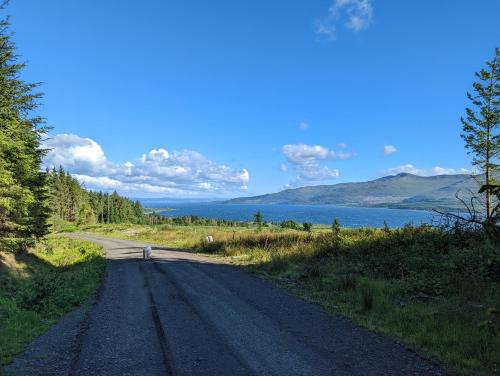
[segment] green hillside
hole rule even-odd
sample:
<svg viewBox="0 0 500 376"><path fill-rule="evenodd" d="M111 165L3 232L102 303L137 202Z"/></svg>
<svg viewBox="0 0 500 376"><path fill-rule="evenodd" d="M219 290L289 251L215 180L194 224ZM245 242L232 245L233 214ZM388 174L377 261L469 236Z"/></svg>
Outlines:
<svg viewBox="0 0 500 376"><path fill-rule="evenodd" d="M375 207L413 208L427 209L434 208L459 208L460 204L455 197L456 192L466 196L470 191L477 192L479 185L471 175L441 175L425 177L404 173L396 175L380 178L372 181L355 183L343 183L332 185L324 185L304 187L293 189L289 189L276 193L250 197L236 198L225 202L233 204L330 204L346 206Z"/></svg>

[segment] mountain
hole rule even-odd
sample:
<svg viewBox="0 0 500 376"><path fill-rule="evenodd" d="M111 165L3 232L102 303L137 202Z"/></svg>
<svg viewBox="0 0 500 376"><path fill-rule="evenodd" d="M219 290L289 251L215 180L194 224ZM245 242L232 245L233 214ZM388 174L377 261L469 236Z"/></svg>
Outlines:
<svg viewBox="0 0 500 376"><path fill-rule="evenodd" d="M224 202L232 204L332 204L342 206L377 207L424 209L440 208L445 209L454 209L462 207L454 195L459 191L465 196L469 191L478 192L479 186L474 177L467 175L441 175L426 177L405 173L384 177L372 181L352 183L343 183L332 185L324 185L303 187L294 189L289 189L276 193L257 196L236 198Z"/></svg>

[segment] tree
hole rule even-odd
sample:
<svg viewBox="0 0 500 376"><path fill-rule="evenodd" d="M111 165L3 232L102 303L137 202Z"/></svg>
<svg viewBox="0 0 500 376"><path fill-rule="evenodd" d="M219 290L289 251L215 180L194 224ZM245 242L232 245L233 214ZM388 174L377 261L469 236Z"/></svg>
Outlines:
<svg viewBox="0 0 500 376"><path fill-rule="evenodd" d="M43 94L34 92L38 84L24 82L19 78L21 72L25 67L25 63L19 63L9 30L9 17L0 20L0 246L11 250L22 248L30 244L33 240L46 234L48 230L47 220L49 215L49 209L47 203L46 179L45 172L40 171L42 158L46 152L41 147L41 141L47 131L43 117L30 115L39 105L38 101ZM0 11L5 9L8 1L4 1L0 6Z"/></svg>
<svg viewBox="0 0 500 376"><path fill-rule="evenodd" d="M487 226L491 225L494 220L496 208L492 205L493 192L495 185L495 172L499 170L498 158L500 154L500 136L499 132L500 124L500 50L496 47L493 60L486 62L486 67L475 74L479 82L473 83L473 93L467 93L468 98L472 104L471 108L466 108L466 117L461 119L463 130L462 136L469 154L473 154L473 164L481 169L484 173L484 181L481 191L484 195L485 201L485 221Z"/></svg>
<svg viewBox="0 0 500 376"><path fill-rule="evenodd" d="M54 208L53 212L53 216L64 221L75 223L80 225L87 224L92 224L96 222L105 223L143 223L145 220L144 209L140 203L121 196L116 191L112 194L87 191L81 184L61 167L58 170L54 169L46 173L50 197L50 206Z"/></svg>
<svg viewBox="0 0 500 376"><path fill-rule="evenodd" d="M312 230L313 224L310 222L304 222L303 225L303 230L307 232L311 232Z"/></svg>
<svg viewBox="0 0 500 376"><path fill-rule="evenodd" d="M391 230L387 222L384 219L383 230L386 233L390 233L391 231Z"/></svg>
<svg viewBox="0 0 500 376"><path fill-rule="evenodd" d="M263 224L263 216L260 210L258 210L254 215L254 223L257 224L258 228L261 229Z"/></svg>
<svg viewBox="0 0 500 376"><path fill-rule="evenodd" d="M341 226L340 222L338 218L335 218L332 224L332 232L334 235L338 235L340 234Z"/></svg>

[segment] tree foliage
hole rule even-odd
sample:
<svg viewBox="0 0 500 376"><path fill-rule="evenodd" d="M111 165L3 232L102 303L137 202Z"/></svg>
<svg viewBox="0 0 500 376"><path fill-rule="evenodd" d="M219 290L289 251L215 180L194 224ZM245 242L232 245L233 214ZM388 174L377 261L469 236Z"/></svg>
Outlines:
<svg viewBox="0 0 500 376"><path fill-rule="evenodd" d="M121 196L114 192L112 194L100 192L94 192L85 190L76 179L66 172L61 166L58 170L47 171L50 196L50 201L54 216L68 222L71 222L79 225L99 223L141 223L145 222L145 217L143 208L140 203Z"/></svg>
<svg viewBox="0 0 500 376"><path fill-rule="evenodd" d="M340 221L338 218L335 218L332 224L332 227L331 227L333 235L337 235L339 234L341 230L341 226Z"/></svg>
<svg viewBox="0 0 500 376"><path fill-rule="evenodd" d="M257 228L261 229L263 225L263 216L261 211L259 209L254 215L254 223L259 227Z"/></svg>
<svg viewBox="0 0 500 376"><path fill-rule="evenodd" d="M311 232L313 227L313 224L310 222L304 222L303 225L303 230L307 232Z"/></svg>
<svg viewBox="0 0 500 376"><path fill-rule="evenodd" d="M26 67L24 63L20 63L9 30L9 18L0 19L0 247L11 249L22 249L38 238L46 234L48 230L47 219L49 215L49 210L47 204L47 191L44 173L40 171L41 162L45 152L40 146L42 139L46 133L47 129L44 119L34 114L42 94L34 91L38 88L38 83L27 83L19 78L22 70ZM4 9L6 1L0 7L0 11Z"/></svg>
<svg viewBox="0 0 500 376"><path fill-rule="evenodd" d="M498 160L500 152L500 50L496 47L493 60L486 62L486 67L475 74L478 81L473 83L473 92L466 95L473 106L466 108L466 117L461 119L463 130L462 136L469 154L473 155L473 164L479 167L484 173L485 178L481 191L485 197L485 217L487 225L491 225L498 220L498 207L491 201L494 197L495 177L495 172L500 171Z"/></svg>
<svg viewBox="0 0 500 376"><path fill-rule="evenodd" d="M292 229L299 230L301 226L300 225L300 224L293 220L285 220L280 223L280 227L286 229Z"/></svg>

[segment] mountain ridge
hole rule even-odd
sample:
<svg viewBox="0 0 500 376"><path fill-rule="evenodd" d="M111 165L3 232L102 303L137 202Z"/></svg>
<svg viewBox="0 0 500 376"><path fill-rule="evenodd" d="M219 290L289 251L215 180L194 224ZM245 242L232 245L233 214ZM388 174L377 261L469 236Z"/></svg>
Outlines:
<svg viewBox="0 0 500 376"><path fill-rule="evenodd" d="M462 206L454 195L459 191L466 195L470 191L477 192L479 185L474 176L466 174L446 175L437 175L427 177L406 173L382 177L371 181L341 183L330 185L320 185L286 189L279 192L249 197L241 197L228 200L223 203L234 204L329 204L342 206L365 207L382 207L416 209L456 209Z"/></svg>

